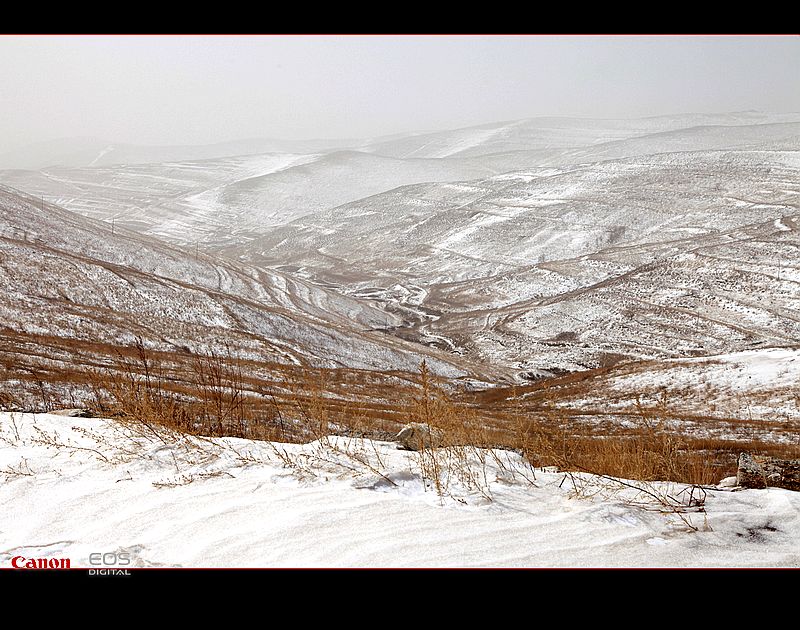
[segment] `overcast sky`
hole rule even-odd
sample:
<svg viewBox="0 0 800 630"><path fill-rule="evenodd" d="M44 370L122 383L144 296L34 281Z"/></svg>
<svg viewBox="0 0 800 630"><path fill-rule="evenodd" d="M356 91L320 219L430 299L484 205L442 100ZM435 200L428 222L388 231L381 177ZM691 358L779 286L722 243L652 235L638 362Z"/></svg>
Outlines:
<svg viewBox="0 0 800 630"><path fill-rule="evenodd" d="M254 137L303 138L367 137L406 131L453 128L486 122L540 116L637 117L672 113L759 110L770 112L800 112L800 37L566 37L558 36L428 37L374 36L301 37L295 36L177 37L30 37L0 36L0 134L5 150L52 138L92 136L112 141L148 144L199 144Z"/></svg>

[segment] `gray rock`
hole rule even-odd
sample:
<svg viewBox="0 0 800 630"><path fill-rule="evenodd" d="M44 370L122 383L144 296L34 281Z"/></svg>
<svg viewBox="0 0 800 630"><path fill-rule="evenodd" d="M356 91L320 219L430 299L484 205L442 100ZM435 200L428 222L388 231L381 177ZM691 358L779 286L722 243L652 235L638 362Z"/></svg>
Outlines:
<svg viewBox="0 0 800 630"><path fill-rule="evenodd" d="M417 451L423 448L433 448L441 445L443 435L441 430L431 427L425 423L419 423L413 422L404 426L393 440L399 443L401 447L407 450Z"/></svg>
<svg viewBox="0 0 800 630"><path fill-rule="evenodd" d="M800 460L787 460L764 456L752 456L748 453L742 453L739 458L737 481L739 486L749 488L756 488L777 487L800 492Z"/></svg>
<svg viewBox="0 0 800 630"><path fill-rule="evenodd" d="M48 412L54 415L70 417L75 417L88 418L93 417L91 412L89 410L77 408L73 408L69 409L64 409Z"/></svg>
<svg viewBox="0 0 800 630"><path fill-rule="evenodd" d="M767 481L763 470L755 460L749 453L744 452L739 455L737 474L737 485L744 488L749 488L762 489L767 487Z"/></svg>
<svg viewBox="0 0 800 630"><path fill-rule="evenodd" d="M789 490L800 491L800 460L786 460L774 458L766 456L758 457L753 458L760 466L764 473L766 480L768 486L784 488Z"/></svg>

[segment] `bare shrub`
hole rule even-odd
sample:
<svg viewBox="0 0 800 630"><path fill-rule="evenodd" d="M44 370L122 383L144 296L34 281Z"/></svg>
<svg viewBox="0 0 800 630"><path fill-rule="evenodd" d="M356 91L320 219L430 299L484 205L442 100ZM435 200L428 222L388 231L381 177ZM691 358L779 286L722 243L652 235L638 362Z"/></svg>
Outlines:
<svg viewBox="0 0 800 630"><path fill-rule="evenodd" d="M215 352L193 355L188 372L179 379L176 366L155 357L146 349L141 339L137 339L132 356L119 353L114 368L101 372L94 372L92 386L95 404L119 418L143 424L152 434L157 435L159 426L189 434L213 436L231 436L255 439L276 439L279 435L275 402L263 395L246 389L243 369L239 361L229 352L225 355Z"/></svg>

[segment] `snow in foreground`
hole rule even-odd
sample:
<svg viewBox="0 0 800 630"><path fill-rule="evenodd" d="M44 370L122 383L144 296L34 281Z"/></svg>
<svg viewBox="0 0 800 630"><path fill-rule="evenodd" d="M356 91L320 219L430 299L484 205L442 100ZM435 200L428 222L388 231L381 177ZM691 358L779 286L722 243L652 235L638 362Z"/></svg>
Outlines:
<svg viewBox="0 0 800 630"><path fill-rule="evenodd" d="M2 413L0 417L0 567L9 567L12 556L70 558L73 567L89 567L89 554L128 551L138 566L235 567L324 566L516 566L539 567L640 566L800 566L800 493L779 489L737 491L706 489L705 514L692 507L682 514L665 511L654 498L600 478L568 478L563 473L532 471L516 454L502 451L449 451L438 454L444 469L466 457L450 476L442 475L444 499L423 481L419 454L401 451L392 443L329 438L306 445L284 445L238 439L186 439L155 435L143 426L127 427L108 420ZM677 484L655 484L647 489L661 495L688 497Z"/></svg>

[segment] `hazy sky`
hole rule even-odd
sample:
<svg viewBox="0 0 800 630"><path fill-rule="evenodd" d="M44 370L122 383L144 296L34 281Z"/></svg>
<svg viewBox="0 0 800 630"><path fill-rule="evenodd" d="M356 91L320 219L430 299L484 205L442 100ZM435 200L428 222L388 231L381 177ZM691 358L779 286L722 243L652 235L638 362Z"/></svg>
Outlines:
<svg viewBox="0 0 800 630"><path fill-rule="evenodd" d="M452 128L493 121L550 115L612 117L629 117L688 112L725 112L752 109L774 112L800 112L800 37L564 37L560 36L426 37L379 36L99 37L0 37L0 152L45 139L91 135L112 141L151 144L198 144L253 137L304 138L366 137L405 131Z"/></svg>

